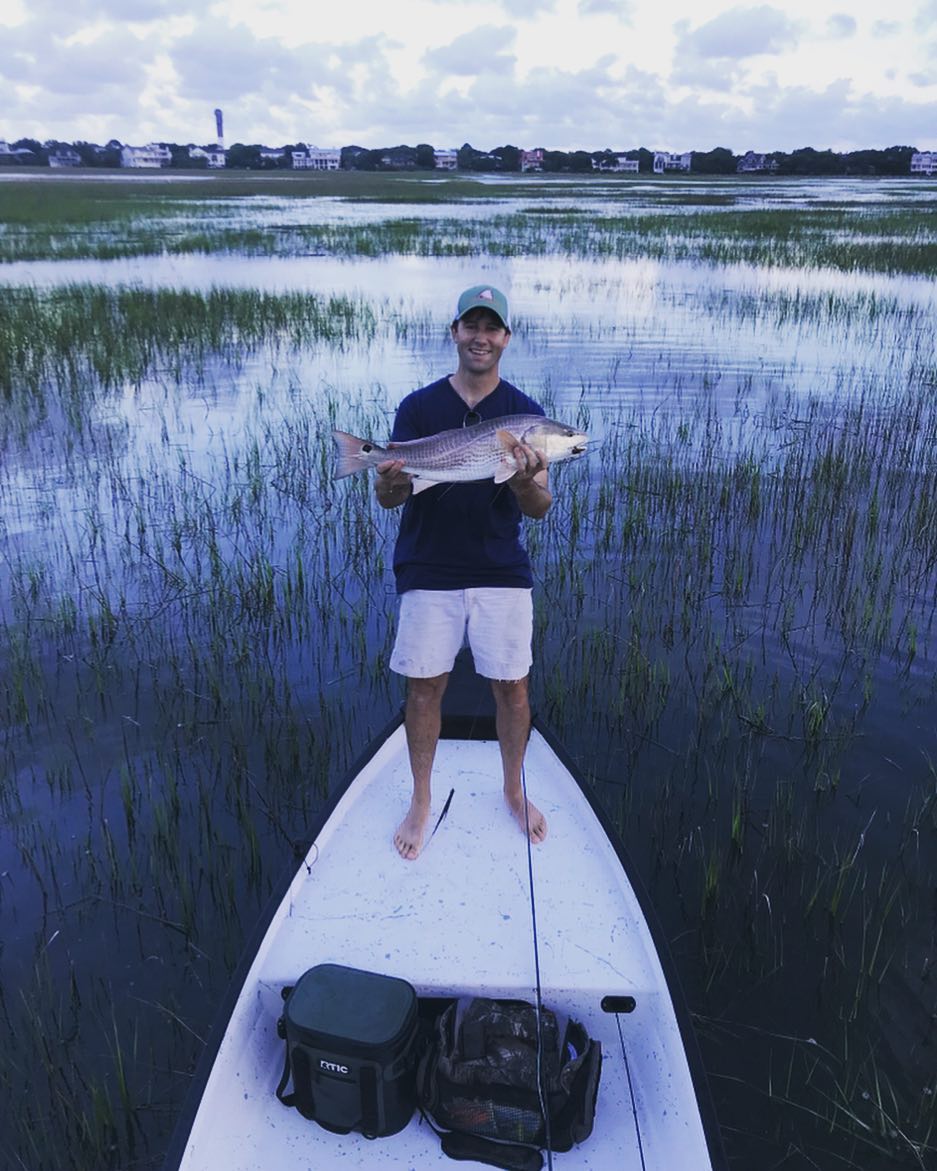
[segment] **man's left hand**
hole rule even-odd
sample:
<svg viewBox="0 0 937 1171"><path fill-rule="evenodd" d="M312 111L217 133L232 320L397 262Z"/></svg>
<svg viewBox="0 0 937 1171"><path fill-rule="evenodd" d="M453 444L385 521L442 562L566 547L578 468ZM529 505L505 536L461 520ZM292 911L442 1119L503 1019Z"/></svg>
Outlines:
<svg viewBox="0 0 937 1171"><path fill-rule="evenodd" d="M547 458L543 452L524 444L519 444L513 448L513 455L518 469L512 479L518 483L531 480L540 473L545 473L547 469Z"/></svg>

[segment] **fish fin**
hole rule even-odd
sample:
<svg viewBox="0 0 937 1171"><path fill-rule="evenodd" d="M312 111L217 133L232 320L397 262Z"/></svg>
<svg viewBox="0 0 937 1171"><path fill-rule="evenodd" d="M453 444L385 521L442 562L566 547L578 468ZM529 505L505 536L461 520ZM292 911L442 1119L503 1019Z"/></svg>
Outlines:
<svg viewBox="0 0 937 1171"><path fill-rule="evenodd" d="M335 443L337 456L334 478L342 478L367 469L371 464L363 458L369 453L383 450L368 440L337 430L333 430L333 438Z"/></svg>
<svg viewBox="0 0 937 1171"><path fill-rule="evenodd" d="M414 496L423 491L434 486L438 486L438 482L433 480L418 477L414 477L411 482L412 495Z"/></svg>
<svg viewBox="0 0 937 1171"><path fill-rule="evenodd" d="M517 472L517 465L513 455L514 448L520 445L519 440L510 432L505 429L499 429L494 433L502 449L502 462L494 476L494 483L501 484L511 478Z"/></svg>

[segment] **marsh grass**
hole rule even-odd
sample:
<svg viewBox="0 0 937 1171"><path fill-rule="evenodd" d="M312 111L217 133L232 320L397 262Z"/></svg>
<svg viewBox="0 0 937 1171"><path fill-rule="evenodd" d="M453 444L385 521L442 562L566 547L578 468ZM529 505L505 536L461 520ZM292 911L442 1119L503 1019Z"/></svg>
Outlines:
<svg viewBox="0 0 937 1171"><path fill-rule="evenodd" d="M0 306L0 395L39 394L46 385L54 385L60 393L87 386L109 389L126 382L136 382L162 368L178 381L183 372L197 376L207 359L245 357L275 336L284 347L303 348L318 344L335 345L373 335L375 322L371 306L343 297L319 297L313 294L267 294L256 291L218 288L206 292L92 285L70 285L42 292L30 287L8 289Z"/></svg>
<svg viewBox="0 0 937 1171"><path fill-rule="evenodd" d="M909 197L907 185L897 184L894 200L879 203L845 199L827 207L789 201L763 210L755 206L751 186L741 180L716 192L684 184L641 184L642 200L630 207L628 182L595 176L562 187L521 179L505 184L474 182L468 179L343 173L334 176L212 177L187 182L132 180L109 184L43 178L23 184L0 183L0 260L107 258L209 252L278 256L319 254L364 257L395 255L504 257L548 255L626 259L637 257L676 261L931 275L937 263L937 197ZM492 212L483 218L391 217L376 224L317 224L314 197L327 194L350 202L415 206L487 202ZM310 207L308 224L296 224L294 216L254 225L249 223L251 201L274 197ZM596 204L587 216L579 209L551 209L548 201L572 190ZM499 199L534 200L522 212L498 213Z"/></svg>
<svg viewBox="0 0 937 1171"><path fill-rule="evenodd" d="M18 294L3 306L5 369L0 431L21 443L0 466L0 906L17 926L4 951L0 999L0 1084L12 1107L0 1143L3 1161L32 1171L156 1166L216 1004L268 892L349 760L400 703L386 670L394 605L387 570L395 519L375 507L365 477L331 483L330 428L385 434L387 390L321 381L311 391L295 374L309 353L335 356L392 336L418 348L430 326L368 302L230 293L184 294L84 287ZM934 729L937 548L937 406L933 322L926 312L860 291L821 296L782 290L751 299L711 289L702 299L713 319L764 321L882 352L875 376L852 370L829 394L720 398L720 369L673 371L665 345L652 377L673 392L649 402L624 395L616 365L606 386L541 388L549 412L606 432L598 453L556 472L554 510L528 534L538 581L536 704L577 757L624 833L664 921L698 1020L730 1148L750 1165L926 1166L935 1157L931 906L937 821ZM242 408L233 420L209 407L195 429L182 407L216 378L234 379ZM115 422L114 403L129 381L137 410ZM41 401L49 426L24 424Z"/></svg>
<svg viewBox="0 0 937 1171"><path fill-rule="evenodd" d="M925 756L918 754L910 793L893 809L879 786L866 798L854 764L878 686L901 687L914 660L907 631L927 629L931 680L907 690L908 723L925 725L932 697L937 548L931 531L907 519L929 513L934 485L928 452L935 421L935 397L920 384L838 405L834 414L818 401L728 428L707 412L614 428L601 451L602 473L590 478L585 497L564 485L548 535L577 533L564 559L561 547L539 547L547 614L570 616L560 631L542 618L538 636L554 648L555 674L544 680L547 710L568 741L606 745L589 751L599 787L622 818L627 840L639 841L657 902L702 925L699 971L717 1035L789 1018L795 1032L787 970L816 995L815 1037L826 1056L801 1064L799 1050L785 1089L772 1078L754 1080L744 1095L783 1148L817 1152L801 1117L806 1113L838 1135L854 1166L925 1165L933 1158L934 1111L922 1037L913 1063L877 1029L888 987L931 1003L926 976L931 934L924 926L932 868L922 855L918 827L932 815L935 778ZM765 1040L762 1069L770 1069L778 1046ZM798 1106L785 1116L764 1106L780 1099ZM628 783L649 791L644 799L622 790ZM582 731L583 713L594 711L598 722Z"/></svg>

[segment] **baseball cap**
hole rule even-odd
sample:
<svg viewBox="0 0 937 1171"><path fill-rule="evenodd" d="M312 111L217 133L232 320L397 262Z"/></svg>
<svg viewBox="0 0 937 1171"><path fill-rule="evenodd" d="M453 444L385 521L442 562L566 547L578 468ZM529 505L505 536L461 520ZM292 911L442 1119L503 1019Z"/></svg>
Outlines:
<svg viewBox="0 0 937 1171"><path fill-rule="evenodd" d="M495 314L502 322L506 329L510 329L510 325L507 301L506 296L499 290L489 285L477 285L466 290L460 295L455 316L456 322L471 310L477 308L487 309Z"/></svg>

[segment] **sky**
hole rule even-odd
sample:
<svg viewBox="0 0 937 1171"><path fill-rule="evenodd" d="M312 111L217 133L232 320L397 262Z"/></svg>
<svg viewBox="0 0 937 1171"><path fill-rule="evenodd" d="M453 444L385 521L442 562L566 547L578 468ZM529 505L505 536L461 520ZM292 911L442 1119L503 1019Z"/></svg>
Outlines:
<svg viewBox="0 0 937 1171"><path fill-rule="evenodd" d="M144 144L153 141L207 144L215 140L214 108L223 109L225 143L388 146L426 142L439 147L587 149L787 151L806 146L839 151L900 145L937 149L937 0L792 0L782 3L734 3L724 0L335 0L228 0L223 4L176 0L4 0L0 4L0 138Z"/></svg>

